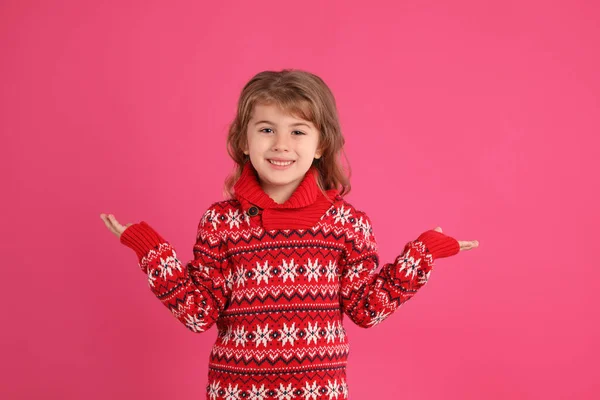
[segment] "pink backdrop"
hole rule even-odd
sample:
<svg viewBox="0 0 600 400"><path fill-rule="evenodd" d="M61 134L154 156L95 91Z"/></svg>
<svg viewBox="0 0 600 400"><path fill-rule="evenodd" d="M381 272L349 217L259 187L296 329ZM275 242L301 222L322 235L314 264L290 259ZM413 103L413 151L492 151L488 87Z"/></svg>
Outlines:
<svg viewBox="0 0 600 400"><path fill-rule="evenodd" d="M146 220L190 259L198 221L208 204L221 199L222 183L231 166L225 150L225 135L243 84L258 71L294 67L319 74L336 94L353 174L350 201L371 215L383 262L391 262L407 241L438 225L459 240L480 240L480 248L437 262L429 284L387 321L369 330L359 328L346 319L351 345L348 378L351 399L591 399L600 396L598 376L600 271L594 260L597 250L600 64L600 7L593 1L481 1L325 2L225 1L213 6L196 1L2 1L0 7L0 130L2 134L3 291L0 386L2 399L204 399L209 351L217 329L196 336L182 326L150 292L132 251L120 244L99 219L100 212L114 213L123 223Z"/></svg>

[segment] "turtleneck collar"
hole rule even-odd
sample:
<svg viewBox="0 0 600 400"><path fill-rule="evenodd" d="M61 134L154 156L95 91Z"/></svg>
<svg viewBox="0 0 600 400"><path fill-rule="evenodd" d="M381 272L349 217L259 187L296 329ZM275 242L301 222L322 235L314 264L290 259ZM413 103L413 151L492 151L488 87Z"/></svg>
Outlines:
<svg viewBox="0 0 600 400"><path fill-rule="evenodd" d="M279 229L306 229L312 227L331 205L333 200L337 197L339 192L335 189L327 190L326 193L329 199L324 196L317 184L317 177L318 171L315 166L311 166L298 186L290 197L282 204L275 202L262 188L259 181L257 172L249 160L244 166L240 177L234 186L235 197L241 203L244 213L254 206L259 208L248 213L252 219L261 215L263 226L266 230Z"/></svg>

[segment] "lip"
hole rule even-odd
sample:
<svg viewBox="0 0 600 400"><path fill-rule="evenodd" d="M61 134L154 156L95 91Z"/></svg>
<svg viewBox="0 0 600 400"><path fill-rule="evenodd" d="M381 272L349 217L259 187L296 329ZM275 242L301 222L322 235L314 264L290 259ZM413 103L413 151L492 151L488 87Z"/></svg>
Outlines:
<svg viewBox="0 0 600 400"><path fill-rule="evenodd" d="M270 160L280 162L285 162L294 161L296 160L289 159L273 158L267 158L267 160Z"/></svg>

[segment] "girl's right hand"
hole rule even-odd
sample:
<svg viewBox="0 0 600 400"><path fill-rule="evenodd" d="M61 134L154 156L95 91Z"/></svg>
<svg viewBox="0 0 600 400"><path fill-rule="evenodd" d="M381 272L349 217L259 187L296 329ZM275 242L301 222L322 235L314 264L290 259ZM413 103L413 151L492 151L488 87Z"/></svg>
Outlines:
<svg viewBox="0 0 600 400"><path fill-rule="evenodd" d="M112 214L105 214L101 213L100 217L104 222L108 229L120 239L121 235L128 227L132 225L132 222L124 226L119 223Z"/></svg>

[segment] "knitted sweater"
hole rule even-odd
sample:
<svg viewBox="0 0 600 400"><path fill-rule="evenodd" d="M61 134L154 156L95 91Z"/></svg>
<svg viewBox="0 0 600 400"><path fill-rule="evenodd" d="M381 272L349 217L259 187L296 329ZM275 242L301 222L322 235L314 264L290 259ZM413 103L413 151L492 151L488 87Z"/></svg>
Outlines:
<svg viewBox="0 0 600 400"><path fill-rule="evenodd" d="M150 289L180 322L193 332L204 332L216 323L218 334L210 355L206 399L292 400L348 399L346 372L349 344L344 325L345 315L360 327L368 328L379 324L413 296L429 279L434 259L458 254L459 246L455 239L430 229L404 246L403 252L380 269L376 242L368 216L351 205L334 190L321 192L317 185L315 167L311 168L290 198L283 204L275 203L261 188L255 170L248 161L234 188L236 198L211 204L199 222L193 260L182 262L171 245L144 221L130 226L121 234L121 242L136 251L141 270L146 274Z"/></svg>

